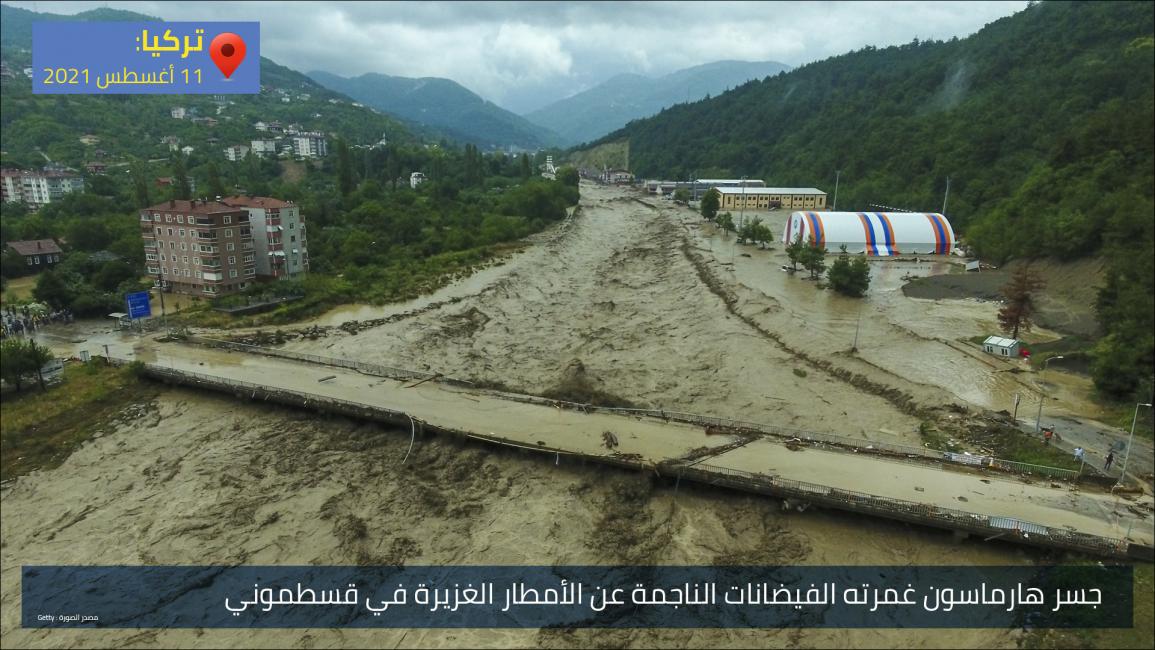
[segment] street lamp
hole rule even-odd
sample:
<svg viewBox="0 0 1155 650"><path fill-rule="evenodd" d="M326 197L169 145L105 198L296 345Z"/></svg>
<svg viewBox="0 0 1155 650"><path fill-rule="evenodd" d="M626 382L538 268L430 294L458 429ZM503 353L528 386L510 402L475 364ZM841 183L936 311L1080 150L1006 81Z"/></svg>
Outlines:
<svg viewBox="0 0 1155 650"><path fill-rule="evenodd" d="M1149 403L1137 403L1134 411L1133 420L1128 441L1127 450L1125 454L1121 469L1121 473L1118 484L1121 485L1125 479L1125 475L1130 452L1133 440L1137 419L1137 414L1140 406L1151 408L1153 404Z"/></svg>
<svg viewBox="0 0 1155 650"><path fill-rule="evenodd" d="M837 211L837 201L838 193L839 181L841 170L836 170L836 183L834 195L834 202L832 208L833 211Z"/></svg>
<svg viewBox="0 0 1155 650"><path fill-rule="evenodd" d="M1045 386L1041 390L1040 402L1036 422L1036 426L1035 433L1039 432L1041 428L1041 415L1044 401L1046 397ZM1042 379L1041 384L1045 384L1045 374L1050 361L1065 358L1062 356L1055 356L1046 359L1042 373Z"/></svg>

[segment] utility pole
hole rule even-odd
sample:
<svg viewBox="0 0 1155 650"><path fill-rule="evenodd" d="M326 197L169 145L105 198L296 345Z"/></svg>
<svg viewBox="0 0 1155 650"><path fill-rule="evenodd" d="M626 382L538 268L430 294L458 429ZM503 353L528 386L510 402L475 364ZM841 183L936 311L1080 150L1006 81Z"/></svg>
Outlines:
<svg viewBox="0 0 1155 650"><path fill-rule="evenodd" d="M1137 420L1138 411L1141 406L1150 408L1153 405L1149 403L1137 403L1135 409L1126 452L1121 469L1121 474L1117 485L1122 485L1125 479L1126 470L1133 441Z"/></svg>
<svg viewBox="0 0 1155 650"><path fill-rule="evenodd" d="M746 181L746 176L741 176L742 188L742 203L740 212L739 231L741 233L741 228L745 226L744 217L744 210L746 201L745 197Z"/></svg>
<svg viewBox="0 0 1155 650"><path fill-rule="evenodd" d="M860 301L859 308L857 318L855 335L854 342L850 351L856 353L857 351L857 344L859 336L860 327L861 321L861 317L863 304Z"/></svg>
<svg viewBox="0 0 1155 650"><path fill-rule="evenodd" d="M945 189L943 205L941 212L944 216L946 214L947 202L949 195L950 183L950 179L949 175L946 179L946 189Z"/></svg>
<svg viewBox="0 0 1155 650"><path fill-rule="evenodd" d="M840 175L841 171L836 169L836 183L834 195L834 200L832 210L837 212L837 203L839 183Z"/></svg>

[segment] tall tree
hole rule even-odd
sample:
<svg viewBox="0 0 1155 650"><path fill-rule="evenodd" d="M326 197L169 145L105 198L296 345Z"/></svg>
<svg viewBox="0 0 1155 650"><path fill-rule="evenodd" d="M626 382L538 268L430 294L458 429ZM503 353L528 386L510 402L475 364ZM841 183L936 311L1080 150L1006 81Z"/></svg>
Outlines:
<svg viewBox="0 0 1155 650"><path fill-rule="evenodd" d="M191 185L184 160L184 155L178 151L172 154L170 158L173 173L172 198L179 200L189 200L192 194Z"/></svg>
<svg viewBox="0 0 1155 650"><path fill-rule="evenodd" d="M206 172L208 193L210 197L224 197L227 193L220 176L219 170L215 161L209 161Z"/></svg>
<svg viewBox="0 0 1155 650"><path fill-rule="evenodd" d="M137 208L144 208L151 205L150 188L147 166L141 161L137 161L132 164L132 176L134 191L134 196Z"/></svg>
<svg viewBox="0 0 1155 650"><path fill-rule="evenodd" d="M343 197L348 196L355 188L355 181L350 152L347 142L342 138L338 138L335 143L337 155L337 163L338 189Z"/></svg>
<svg viewBox="0 0 1155 650"><path fill-rule="evenodd" d="M531 163L528 154L523 152L520 158L520 175L522 179L528 179L532 174Z"/></svg>
<svg viewBox="0 0 1155 650"><path fill-rule="evenodd" d="M1020 331L1031 331L1035 310L1034 297L1046 284L1029 266L1023 266L1018 268L1001 291L1005 301L997 316L1000 326L1004 332L1009 333L1013 339L1017 339Z"/></svg>
<svg viewBox="0 0 1155 650"><path fill-rule="evenodd" d="M817 279L826 268L825 261L826 249L818 246L812 237L809 244L805 246L801 252L799 261L802 265L810 274L810 279Z"/></svg>
<svg viewBox="0 0 1155 650"><path fill-rule="evenodd" d="M700 204L700 211L704 219L714 220L720 207L720 193L716 188L712 188L703 195Z"/></svg>
<svg viewBox="0 0 1155 650"><path fill-rule="evenodd" d="M846 245L842 245L840 254L831 266L827 275L830 286L837 292L853 297L862 297L866 292L870 283L870 277L869 266L864 255L857 256L851 261Z"/></svg>

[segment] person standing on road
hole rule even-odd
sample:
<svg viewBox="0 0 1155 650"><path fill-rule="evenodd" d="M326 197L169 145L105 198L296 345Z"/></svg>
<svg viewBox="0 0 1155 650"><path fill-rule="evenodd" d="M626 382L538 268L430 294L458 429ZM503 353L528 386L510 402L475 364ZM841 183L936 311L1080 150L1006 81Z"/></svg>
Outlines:
<svg viewBox="0 0 1155 650"><path fill-rule="evenodd" d="M1081 447L1076 447L1074 450L1074 457L1075 461L1080 462L1084 461L1084 449Z"/></svg>
<svg viewBox="0 0 1155 650"><path fill-rule="evenodd" d="M1043 430L1044 436L1044 444L1049 445L1052 438L1054 434L1053 428L1046 428Z"/></svg>
<svg viewBox="0 0 1155 650"><path fill-rule="evenodd" d="M1110 451L1105 461L1104 470L1109 470L1114 460L1114 452Z"/></svg>

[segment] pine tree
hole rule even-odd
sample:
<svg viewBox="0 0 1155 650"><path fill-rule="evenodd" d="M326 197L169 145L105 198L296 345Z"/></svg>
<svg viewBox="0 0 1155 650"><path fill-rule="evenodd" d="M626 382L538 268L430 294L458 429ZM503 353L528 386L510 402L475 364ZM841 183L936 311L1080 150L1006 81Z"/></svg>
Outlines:
<svg viewBox="0 0 1155 650"><path fill-rule="evenodd" d="M998 313L998 320L1003 331L1010 334L1012 339L1017 339L1020 331L1030 331L1033 325L1033 319L1035 310L1034 295L1045 286L1045 282L1028 266L1022 266L1012 276L1010 281L1002 289L1005 303Z"/></svg>

